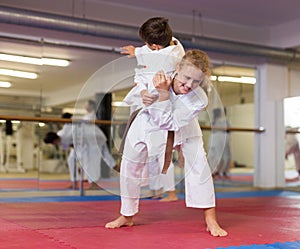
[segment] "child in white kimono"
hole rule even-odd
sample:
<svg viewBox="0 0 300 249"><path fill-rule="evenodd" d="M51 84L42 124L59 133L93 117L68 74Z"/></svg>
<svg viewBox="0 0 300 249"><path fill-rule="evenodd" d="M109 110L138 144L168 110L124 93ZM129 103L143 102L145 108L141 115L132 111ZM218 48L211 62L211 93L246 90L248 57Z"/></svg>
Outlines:
<svg viewBox="0 0 300 249"><path fill-rule="evenodd" d="M206 94L199 86L205 78L209 70L209 60L207 56L204 52L198 50L194 50L189 52L184 56L182 61L177 67L175 76L172 78L161 71L155 75L153 81L159 93L158 101L148 106L148 112L151 116L151 120L163 130L171 130L175 131L175 145L180 144L184 153L185 161L186 203L188 207L200 208L204 209L204 214L208 232L213 236L226 236L227 232L219 226L216 217L214 188L212 178L203 145L201 129L197 121L197 116L206 106L208 102ZM135 165L129 164L124 167L124 173L128 179L132 179L136 181L121 182L122 192L128 196L122 196L121 215L115 220L106 224L106 228L115 228L134 225L133 219L134 215L138 213L138 201L135 197L139 190L137 183L139 177L138 173L143 164L141 163ZM141 153L145 152L141 149ZM130 139L129 133L128 138Z"/></svg>
<svg viewBox="0 0 300 249"><path fill-rule="evenodd" d="M69 170L70 178L70 179L72 183L71 187L73 187L75 182L80 179L79 172L77 167L76 160L75 152L73 146L72 124L73 123L65 123L62 128L62 129L57 132L57 134L60 138L60 142L62 146L63 150L65 150L69 149L69 152L67 162ZM62 118L68 119L72 118L72 114L68 113L63 113Z"/></svg>
<svg viewBox="0 0 300 249"><path fill-rule="evenodd" d="M79 141L76 141L74 145L78 158L90 184L89 189L99 189L98 182L101 177L101 160L103 159L106 164L112 169L116 166L116 162L111 154L107 145L107 139L103 131L96 125L91 122L82 122L80 125L80 130L76 131L81 135ZM88 112L83 116L83 120L92 121L96 119L96 103L92 100L88 100L85 107Z"/></svg>
<svg viewBox="0 0 300 249"><path fill-rule="evenodd" d="M231 160L230 136L230 131L222 130L214 129L209 141L211 146L211 152L208 156L208 161L212 172L213 178L224 178L224 179L228 178L228 173L230 168ZM227 120L225 115L222 115L222 108L215 108L213 111L213 120L212 125L215 127L227 128L230 127L230 123ZM217 157L221 154L221 158Z"/></svg>
<svg viewBox="0 0 300 249"><path fill-rule="evenodd" d="M160 17L155 17L147 20L139 29L139 35L146 45L140 47L128 46L122 47L122 54L126 54L130 57L136 57L137 61L137 66L135 70L135 75L134 79L135 85L127 95L123 101L131 107L131 112L141 109L140 113L147 113L147 107L142 102L143 96L147 96L154 100L157 98L158 94L152 82L153 77L158 70L162 70L167 74L172 73L175 69L176 65L180 61L184 54L184 49L178 40L172 36L172 31L166 18ZM157 163L159 162L156 153L160 146L156 140L155 144L151 143L151 146L148 146L149 155L153 155L153 158L149 157L147 170L149 171L149 186L152 191L154 196L159 196L162 188L167 191L171 190L175 191L174 174L174 166L170 165L170 172L163 176L161 176ZM172 198L168 198L168 200L177 200L177 196L173 194ZM145 114L140 117L144 117L146 121L150 118ZM162 131L158 131L158 133L167 133ZM160 165L162 164L161 159L160 160ZM164 145L165 139L162 142Z"/></svg>

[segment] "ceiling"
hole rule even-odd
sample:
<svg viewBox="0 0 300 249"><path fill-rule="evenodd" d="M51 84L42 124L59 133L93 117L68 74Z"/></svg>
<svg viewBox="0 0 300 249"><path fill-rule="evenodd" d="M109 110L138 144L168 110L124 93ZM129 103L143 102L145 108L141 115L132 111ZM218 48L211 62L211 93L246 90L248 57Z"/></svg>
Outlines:
<svg viewBox="0 0 300 249"><path fill-rule="evenodd" d="M290 48L297 49L300 45L300 39L295 32L294 27L300 27L300 0L254 0L250 1L240 0L228 0L224 1L216 0L187 0L183 1L165 0L140 1L136 0L102 1L92 0L54 1L38 0L1 0L0 6L5 6L78 18L122 24L138 28L140 24L150 17L161 15L167 16L174 30L180 32L195 33L209 37L225 40L264 45L281 48ZM114 39L62 31L45 28L31 27L23 23L19 24L10 24L0 21L0 53L6 53L42 57L54 57L71 60L70 67L60 68L48 66L36 66L0 61L0 68L9 68L37 72L39 76L36 80L26 80L4 76L0 76L0 80L12 81L13 86L8 89L0 89L2 95L14 97L18 96L43 97L46 106L73 106L84 85L93 74L100 68L112 61L122 57L118 52L109 50L112 48L116 49L127 44L141 45L141 42L127 41L123 39ZM211 53L215 68L215 72L226 72L231 75L237 75L241 74L254 75L255 62L245 63L245 58L235 56L234 61L225 56L226 60L222 60L222 55ZM98 47L108 46L107 52ZM232 65L241 64L237 67Z"/></svg>
<svg viewBox="0 0 300 249"><path fill-rule="evenodd" d="M183 1L165 0L164 1L158 0L149 1L131 0L112 0L114 1L107 0L98 2L105 2L123 5L128 5L133 6L137 9L150 9L156 11L158 10L166 12L172 12L181 15L192 15L195 11L197 15L201 14L203 18L215 20L222 22L232 23L241 25L257 27L258 26L272 26L293 21L300 18L299 12L300 4L299 0L263 0L265 1L255 0L250 1L244 0L228 0L224 1L216 0L187 0Z"/></svg>

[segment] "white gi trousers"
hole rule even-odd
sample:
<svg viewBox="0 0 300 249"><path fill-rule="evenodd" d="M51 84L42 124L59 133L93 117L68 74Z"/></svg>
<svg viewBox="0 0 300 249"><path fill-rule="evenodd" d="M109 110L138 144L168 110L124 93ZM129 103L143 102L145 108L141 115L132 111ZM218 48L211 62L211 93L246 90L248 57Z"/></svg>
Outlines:
<svg viewBox="0 0 300 249"><path fill-rule="evenodd" d="M212 176L211 172L203 145L202 137L199 136L195 137L187 138L181 145L183 153L185 160L185 164L184 168L185 172L185 199L187 207L200 208L208 208L215 207L215 194Z"/></svg>
<svg viewBox="0 0 300 249"><path fill-rule="evenodd" d="M120 178L121 204L121 214L125 216L131 216L138 212L140 193L142 183L146 181L144 172L149 172L149 182L155 182L161 178L161 172L163 164L167 135L167 131L161 130L157 125L153 124L147 112L143 111L137 115L137 116L131 125L126 137L121 165Z"/></svg>
<svg viewBox="0 0 300 249"><path fill-rule="evenodd" d="M71 148L69 153L67 161L69 170L70 178L71 182L73 182L79 180L80 178L78 170L78 165L75 164L78 163L74 160L77 160L75 154L75 152L73 148Z"/></svg>
<svg viewBox="0 0 300 249"><path fill-rule="evenodd" d="M108 147L106 143L107 139L103 132L100 128L93 124L88 124L82 123L79 130L80 137L79 141L75 142L74 146L77 155L80 161L82 167L88 179L89 183L93 182L97 182L101 177L101 160L103 160L111 169L116 165L116 161L110 153Z"/></svg>
<svg viewBox="0 0 300 249"><path fill-rule="evenodd" d="M196 208L206 208L215 207L215 200L214 187L210 169L207 160L205 150L204 152L202 137L194 137L185 139L181 145L185 161L185 186L186 206ZM121 193L121 209L120 213L125 216L132 216L139 212L139 202L141 179L143 168L146 167L147 152L142 149L138 155L145 155L145 161L135 162L124 157L122 160L120 181ZM141 149L144 146L140 146Z"/></svg>

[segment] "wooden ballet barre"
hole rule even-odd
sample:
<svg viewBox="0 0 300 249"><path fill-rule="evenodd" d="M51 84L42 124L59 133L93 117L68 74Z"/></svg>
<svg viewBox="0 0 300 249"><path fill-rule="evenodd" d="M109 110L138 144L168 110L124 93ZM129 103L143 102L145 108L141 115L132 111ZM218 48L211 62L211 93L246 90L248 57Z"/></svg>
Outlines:
<svg viewBox="0 0 300 249"><path fill-rule="evenodd" d="M69 119L62 118L44 117L40 117L20 116L16 116L4 115L0 115L0 119L7 120L25 121L32 122L40 122L49 123L53 122L60 123L89 123L93 124L112 125L118 125L126 123L125 121L120 121L100 120L88 120L71 118Z"/></svg>
<svg viewBox="0 0 300 249"><path fill-rule="evenodd" d="M125 121L121 121L99 120L95 120L71 119L58 118L48 117L40 117L20 116L0 115L0 119L7 120L27 121L32 122L41 122L48 123L52 122L63 123L87 123L105 125L118 125L124 124L128 123ZM205 126L201 125L201 129L206 130L217 130L239 132L252 132L261 133L265 131L265 129L263 128L247 128L225 127L221 127ZM294 132L294 131L290 133L299 133L300 133L300 132Z"/></svg>
<svg viewBox="0 0 300 249"><path fill-rule="evenodd" d="M260 133L265 132L265 129L263 127L259 128L246 128L230 127L223 127L205 126L201 126L201 129L204 130L218 130L230 132L232 131L239 132L253 132Z"/></svg>
<svg viewBox="0 0 300 249"><path fill-rule="evenodd" d="M289 128L291 129L287 129L286 132L286 133L295 134L300 133L300 128Z"/></svg>

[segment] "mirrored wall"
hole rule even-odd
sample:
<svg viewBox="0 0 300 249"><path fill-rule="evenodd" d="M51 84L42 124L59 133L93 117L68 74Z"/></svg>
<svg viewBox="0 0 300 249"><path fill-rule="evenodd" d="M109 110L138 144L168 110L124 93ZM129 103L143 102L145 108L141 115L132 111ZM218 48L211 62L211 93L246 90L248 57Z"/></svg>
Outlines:
<svg viewBox="0 0 300 249"><path fill-rule="evenodd" d="M73 160L80 178L76 178L76 173L70 171L68 159L73 147L54 142L44 142L48 132L56 133L71 122L62 119L64 114L68 113L75 115L77 119L83 118L87 113L85 104L89 100L95 100L97 105L102 104L102 109L96 119L102 119L113 122L106 124L101 122L96 125L106 132L108 150L118 164L120 160L119 149L122 131L129 117L129 107L122 106L121 102L133 85L133 78L134 71L128 74L128 70L134 65L134 60L125 59L116 51L103 51L103 49L78 48L45 44L33 44L27 41L22 44L22 52L27 47L28 53L38 57L58 57L67 59L71 66L63 67L58 67L43 65L29 65L18 62L0 62L2 67L39 72L36 80L10 76L0 75L0 81L10 81L12 85L8 88L1 88L0 108L1 116L10 118L0 118L1 139L0 146L0 192L25 191L74 191L78 194L97 194L102 188L108 190L105 194L118 193L119 189L119 173L106 165L102 170L98 186L94 189L85 176L80 173L80 162ZM209 106L199 117L199 123L203 129L204 144L207 154L211 156L214 115L219 108L226 122L226 133L229 143L231 156L226 171L214 175L216 186L221 188L230 187L253 187L254 155L254 137L257 131L253 130L254 126L254 83L236 81L242 76L255 79L255 68L242 66L213 63L211 85L214 92L209 93ZM294 108L298 103L289 104L288 99L285 104L286 125L296 129L298 125L299 110ZM112 79L101 77L94 83L93 76L98 69L102 69L102 76L110 75L121 75L122 81L111 84ZM295 172L295 163L293 157L288 155L286 163L288 169L293 169L294 173L287 172L287 179L291 178ZM181 192L183 188L182 182L183 174L182 169L176 168L178 188ZM16 40L6 52L17 53L20 47ZM109 100L103 103L99 99L99 94L109 95ZM87 83L91 78L96 87L92 88L87 87ZM121 66L127 70L121 71L116 65ZM74 183L73 178L82 180ZM2 44L10 44L5 39ZM109 73L111 68L115 68L113 72ZM174 154L175 164L177 159ZM105 161L100 163L105 166ZM212 166L215 170L217 165Z"/></svg>
<svg viewBox="0 0 300 249"><path fill-rule="evenodd" d="M67 124L71 124L67 121L62 119L66 113L75 114L77 119L83 118L87 114L86 105L87 100L94 100L99 105L96 92L91 94L89 98L77 99L56 105L48 105L45 97L52 94L42 90L40 96L35 97L29 96L19 96L3 95L1 99L1 109L3 115L15 117L15 120L1 120L1 183L1 191L30 191L34 190L45 191L74 191L79 194L90 195L97 194L97 190L105 189L108 194L118 194L119 188L119 172L108 167L102 160L101 179L97 182L98 186L93 187L86 177L80 173L81 163L75 160L70 163L76 166L75 172L70 169L69 155L73 149L73 145L65 146L60 142L54 140L46 141L49 133L58 133ZM222 82L218 80L212 80L211 85L213 92L209 93L210 105L199 117L199 123L203 129L204 144L208 155L219 158L218 163L221 159L221 155L212 155L211 144L213 132L211 128L213 122L215 109L221 109L226 122L225 128L237 128L241 131L226 131L224 136L228 137L231 154L229 165L225 171L215 175L216 186L222 188L236 186L252 186L253 178L253 161L254 131L242 131L248 129L254 128L254 84L248 84L229 82ZM131 88L127 88L115 90L110 93L110 101L104 109L109 109L111 124L98 125L101 129L106 130L107 142L110 153L118 164L120 160L119 150L122 132L129 117L130 109L121 104L123 99ZM233 75L238 73L254 77L255 68L247 68L215 65L212 73L217 76L226 75ZM183 170L176 167L177 186L179 191L183 191ZM175 163L177 159L175 154L173 159ZM217 169L217 165L212 165L213 169ZM37 85L37 91L42 89Z"/></svg>

